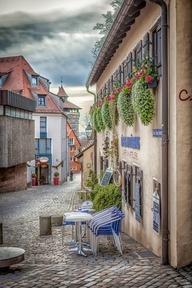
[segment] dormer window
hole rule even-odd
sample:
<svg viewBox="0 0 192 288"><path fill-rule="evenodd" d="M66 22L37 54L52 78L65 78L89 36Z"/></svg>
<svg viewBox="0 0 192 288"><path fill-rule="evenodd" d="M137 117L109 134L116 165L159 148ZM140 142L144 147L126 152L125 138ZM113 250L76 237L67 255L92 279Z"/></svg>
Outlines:
<svg viewBox="0 0 192 288"><path fill-rule="evenodd" d="M31 82L32 86L37 86L38 84L38 77L33 75L32 74Z"/></svg>
<svg viewBox="0 0 192 288"><path fill-rule="evenodd" d="M43 95L38 95L38 106L45 106L45 96Z"/></svg>
<svg viewBox="0 0 192 288"><path fill-rule="evenodd" d="M0 88L2 88L9 74L10 73L0 73Z"/></svg>

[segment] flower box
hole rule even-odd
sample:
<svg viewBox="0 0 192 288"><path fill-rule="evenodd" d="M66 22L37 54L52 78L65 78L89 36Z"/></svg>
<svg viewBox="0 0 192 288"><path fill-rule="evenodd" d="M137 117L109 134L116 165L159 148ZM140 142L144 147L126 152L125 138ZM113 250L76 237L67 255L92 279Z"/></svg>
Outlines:
<svg viewBox="0 0 192 288"><path fill-rule="evenodd" d="M158 81L156 79L152 80L152 81L147 83L149 89L150 88L157 88L158 85Z"/></svg>

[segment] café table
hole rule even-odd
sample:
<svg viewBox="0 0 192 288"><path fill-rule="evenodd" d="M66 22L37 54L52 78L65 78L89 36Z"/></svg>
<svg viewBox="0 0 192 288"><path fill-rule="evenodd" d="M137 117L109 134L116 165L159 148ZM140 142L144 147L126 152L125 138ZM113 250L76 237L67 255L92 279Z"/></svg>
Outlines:
<svg viewBox="0 0 192 288"><path fill-rule="evenodd" d="M68 212L64 213L64 221L71 221L75 222L77 234L77 241L76 246L75 248L71 248L70 251L76 252L78 255L87 256L85 253L85 250L87 250L87 248L84 248L82 244L82 223L85 223L91 220L94 217L90 214L85 212L76 211L74 212Z"/></svg>

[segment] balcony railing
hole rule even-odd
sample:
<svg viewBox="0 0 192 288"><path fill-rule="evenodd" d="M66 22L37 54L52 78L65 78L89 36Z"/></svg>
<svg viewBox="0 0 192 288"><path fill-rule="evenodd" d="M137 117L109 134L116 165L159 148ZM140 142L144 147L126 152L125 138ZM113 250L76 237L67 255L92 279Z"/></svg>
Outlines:
<svg viewBox="0 0 192 288"><path fill-rule="evenodd" d="M29 99L19 94L17 94L11 91L7 90L1 90L0 93L0 105L7 106L9 106L19 108L24 110L31 111L31 112L35 111L36 105L36 101L34 100Z"/></svg>

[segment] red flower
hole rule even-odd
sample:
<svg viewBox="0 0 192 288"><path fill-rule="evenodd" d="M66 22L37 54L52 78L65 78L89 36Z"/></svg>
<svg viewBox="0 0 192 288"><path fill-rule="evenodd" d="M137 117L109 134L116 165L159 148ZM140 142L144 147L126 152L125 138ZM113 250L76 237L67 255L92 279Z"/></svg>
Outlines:
<svg viewBox="0 0 192 288"><path fill-rule="evenodd" d="M113 94L112 94L108 96L108 100L111 101L113 101L115 99L115 95Z"/></svg>
<svg viewBox="0 0 192 288"><path fill-rule="evenodd" d="M145 78L146 83L150 83L154 80L153 76L149 75L148 74Z"/></svg>
<svg viewBox="0 0 192 288"><path fill-rule="evenodd" d="M128 79L126 83L125 82L125 87L130 88L132 87L133 83L132 84L132 79Z"/></svg>

